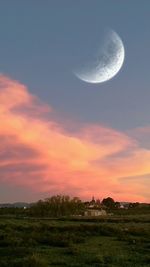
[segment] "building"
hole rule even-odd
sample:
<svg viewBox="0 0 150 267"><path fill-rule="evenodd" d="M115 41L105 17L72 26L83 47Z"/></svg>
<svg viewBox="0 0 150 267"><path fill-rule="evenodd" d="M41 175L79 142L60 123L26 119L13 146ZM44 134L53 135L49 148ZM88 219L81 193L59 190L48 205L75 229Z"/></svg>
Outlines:
<svg viewBox="0 0 150 267"><path fill-rule="evenodd" d="M105 210L101 209L88 209L84 212L84 216L90 216L94 217L99 216L106 216L107 214L107 212Z"/></svg>

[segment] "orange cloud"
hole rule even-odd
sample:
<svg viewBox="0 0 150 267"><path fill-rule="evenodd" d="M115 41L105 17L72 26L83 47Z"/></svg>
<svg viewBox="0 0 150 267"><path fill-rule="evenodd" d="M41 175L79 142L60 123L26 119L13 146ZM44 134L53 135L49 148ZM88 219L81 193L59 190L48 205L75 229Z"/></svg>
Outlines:
<svg viewBox="0 0 150 267"><path fill-rule="evenodd" d="M76 131L68 131L65 123L60 123L53 117L53 109L47 105L43 104L38 98L30 94L26 87L18 82L11 80L7 77L0 75L0 136L1 140L0 145L0 177L2 183L11 183L14 185L30 188L35 192L49 192L50 194L61 193L76 195L85 198L89 198L93 195L100 197L113 196L116 200L139 201L149 201L150 197L148 193L148 179L142 179L150 173L150 151L139 144L136 138L104 126L87 124L81 127L76 123ZM136 181L135 177L140 177Z"/></svg>

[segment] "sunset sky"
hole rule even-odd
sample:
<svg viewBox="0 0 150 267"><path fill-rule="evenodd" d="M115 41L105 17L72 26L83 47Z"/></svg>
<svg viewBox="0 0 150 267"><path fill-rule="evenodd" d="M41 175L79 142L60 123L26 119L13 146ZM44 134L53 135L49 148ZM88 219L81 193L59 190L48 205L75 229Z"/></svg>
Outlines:
<svg viewBox="0 0 150 267"><path fill-rule="evenodd" d="M30 202L56 194L67 194L87 200L94 196L101 199L108 196L112 197L117 201L131 201L150 202L150 72L149 64L150 60L150 15L150 1L130 0L123 1L117 0L84 0L80 1L68 0L58 0L46 1L36 0L27 1L11 0L0 1L0 156L0 202L8 202L23 201ZM81 81L75 77L73 70L87 55L92 54L102 41L106 29L112 29L119 34L124 44L125 52L125 61L121 70L114 78L106 82L98 84L92 84Z"/></svg>

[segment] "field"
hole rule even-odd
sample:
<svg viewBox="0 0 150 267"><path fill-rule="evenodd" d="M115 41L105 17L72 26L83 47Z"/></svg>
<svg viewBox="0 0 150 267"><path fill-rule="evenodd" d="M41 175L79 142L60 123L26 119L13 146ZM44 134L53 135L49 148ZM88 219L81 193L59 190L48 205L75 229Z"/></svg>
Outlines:
<svg viewBox="0 0 150 267"><path fill-rule="evenodd" d="M101 218L97 219L93 218L66 218L56 219L24 218L5 216L6 217L0 216L0 267L45 267L52 266L59 267L61 266L76 267L143 267L150 266L150 214L137 216L137 215L112 216L105 218Z"/></svg>

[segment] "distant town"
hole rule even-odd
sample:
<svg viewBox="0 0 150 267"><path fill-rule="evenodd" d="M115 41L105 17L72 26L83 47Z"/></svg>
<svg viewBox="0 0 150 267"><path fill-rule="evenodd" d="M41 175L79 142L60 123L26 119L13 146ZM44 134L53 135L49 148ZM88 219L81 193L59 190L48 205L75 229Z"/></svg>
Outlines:
<svg viewBox="0 0 150 267"><path fill-rule="evenodd" d="M33 216L48 217L74 216L96 217L97 216L110 216L119 212L128 212L128 213L136 211L138 213L142 213L142 211L150 212L150 203L128 202L119 202L110 197L104 198L101 202L100 199L95 199L93 195L91 201L82 201L77 197L70 198L72 197L65 195L57 195L49 198L43 199L45 200L40 200L34 203L19 202L11 203L4 203L0 204L0 215L10 214L19 215Z"/></svg>

